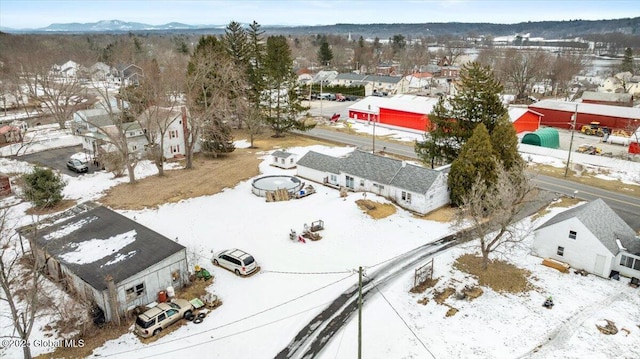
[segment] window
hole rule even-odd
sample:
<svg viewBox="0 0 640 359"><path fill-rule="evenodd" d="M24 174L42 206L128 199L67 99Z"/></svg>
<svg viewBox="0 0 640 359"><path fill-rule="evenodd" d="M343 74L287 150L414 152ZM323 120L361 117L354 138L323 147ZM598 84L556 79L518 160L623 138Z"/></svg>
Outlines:
<svg viewBox="0 0 640 359"><path fill-rule="evenodd" d="M128 301L131 301L143 295L144 293L144 283L142 283L126 289L125 291L126 297Z"/></svg>
<svg viewBox="0 0 640 359"><path fill-rule="evenodd" d="M361 179L360 182L360 186L364 186L365 184L365 183L364 179Z"/></svg>
<svg viewBox="0 0 640 359"><path fill-rule="evenodd" d="M569 231L569 238L572 239L576 239L577 237L577 232L575 231Z"/></svg>
<svg viewBox="0 0 640 359"><path fill-rule="evenodd" d="M337 180L337 179L336 175L332 175L334 174L330 175L331 182L336 182Z"/></svg>
<svg viewBox="0 0 640 359"><path fill-rule="evenodd" d="M401 197L403 201L405 201L409 203L411 203L411 193L410 193L403 191L402 192Z"/></svg>
<svg viewBox="0 0 640 359"><path fill-rule="evenodd" d="M630 268L634 268L633 264L634 260L634 258L632 257L622 255L620 265Z"/></svg>
<svg viewBox="0 0 640 359"><path fill-rule="evenodd" d="M161 322L166 319L166 314L164 313L162 313L158 315L157 320L159 322Z"/></svg>
<svg viewBox="0 0 640 359"><path fill-rule="evenodd" d="M170 139L175 138L179 137L178 136L178 131L176 130L170 130L169 133L169 137Z"/></svg>
<svg viewBox="0 0 640 359"><path fill-rule="evenodd" d="M557 249L557 255L562 256L563 256L564 252L564 247L559 246Z"/></svg>
<svg viewBox="0 0 640 359"><path fill-rule="evenodd" d="M292 158L290 158L290 164L293 164L294 163L294 159Z"/></svg>
<svg viewBox="0 0 640 359"><path fill-rule="evenodd" d="M636 258L634 262L633 269L636 270L640 270L640 260Z"/></svg>

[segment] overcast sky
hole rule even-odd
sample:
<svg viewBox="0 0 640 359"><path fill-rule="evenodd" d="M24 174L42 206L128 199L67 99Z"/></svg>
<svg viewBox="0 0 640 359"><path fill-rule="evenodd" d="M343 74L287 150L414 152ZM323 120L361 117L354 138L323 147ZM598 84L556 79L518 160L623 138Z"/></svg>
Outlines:
<svg viewBox="0 0 640 359"><path fill-rule="evenodd" d="M108 1L90 0L0 0L0 26L18 29L45 27L54 23L88 23L103 20L119 20L158 25L174 21L189 24L225 25L232 21L249 23L255 20L262 25L313 25L343 23L365 24L370 23L478 22L502 23L506 24L530 21L559 20L598 20L636 17L640 16L640 6L638 0L576 0L572 1L536 0L373 0L366 1L352 0L321 0L317 1L273 0L254 1L246 0L201 0L197 1L179 0L168 1L160 0L112 0Z"/></svg>

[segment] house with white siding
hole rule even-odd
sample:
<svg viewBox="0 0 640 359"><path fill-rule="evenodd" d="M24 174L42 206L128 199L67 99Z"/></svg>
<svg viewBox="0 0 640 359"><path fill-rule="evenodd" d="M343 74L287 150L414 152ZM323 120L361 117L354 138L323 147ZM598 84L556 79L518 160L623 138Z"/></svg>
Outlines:
<svg viewBox="0 0 640 359"><path fill-rule="evenodd" d="M31 225L17 230L21 237L28 239L34 252L36 262L43 267L46 275L82 300L96 305L103 311L105 320L110 321L118 316L122 317L137 306L145 305L157 300L159 291L166 291L168 287L179 288L188 283L188 267L185 247L116 212L92 202L86 202L52 219L36 231Z"/></svg>
<svg viewBox="0 0 640 359"><path fill-rule="evenodd" d="M623 276L640 278L640 240L633 229L618 216L601 198L596 200L567 210L556 215L535 230L532 250L533 254L543 258L551 258L569 264L572 268L581 269L599 276L609 278L614 270Z"/></svg>
<svg viewBox="0 0 640 359"><path fill-rule="evenodd" d="M296 162L297 156L296 154L281 150L276 150L271 154L272 158L272 162L271 165L281 168L286 169L296 168Z"/></svg>
<svg viewBox="0 0 640 359"><path fill-rule="evenodd" d="M447 186L447 175L445 171L430 169L387 157L376 155L362 151L356 150L345 157L335 157L312 151L308 152L297 161L297 176L333 187L338 188L344 187L352 191L370 192L387 198L405 209L421 214L425 214L449 203L449 192Z"/></svg>

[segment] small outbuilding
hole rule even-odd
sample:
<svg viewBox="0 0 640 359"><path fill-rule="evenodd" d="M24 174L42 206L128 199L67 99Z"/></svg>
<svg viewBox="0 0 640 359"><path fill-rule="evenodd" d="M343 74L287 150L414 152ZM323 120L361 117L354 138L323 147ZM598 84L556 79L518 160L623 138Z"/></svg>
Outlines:
<svg viewBox="0 0 640 359"><path fill-rule="evenodd" d="M556 149L560 147L559 138L559 134L558 130L554 128L546 127L547 128L542 128L534 132L525 134L522 139L521 143L532 145Z"/></svg>
<svg viewBox="0 0 640 359"><path fill-rule="evenodd" d="M159 293L170 287L179 288L188 283L188 267L185 247L138 223L107 208L91 202L88 202L77 206L49 220L50 226L41 224L37 231L31 226L23 227L18 230L20 236L29 240L37 263L44 268L45 274L82 300L93 303L102 310L106 321L111 321L117 316L121 317L136 307L156 301Z"/></svg>
<svg viewBox="0 0 640 359"><path fill-rule="evenodd" d="M280 150L277 150L272 153L272 161L271 165L281 168L286 169L291 169L296 167L297 155L289 152Z"/></svg>
<svg viewBox="0 0 640 359"><path fill-rule="evenodd" d="M548 258L569 264L573 268L582 270L606 278L614 271L624 276L640 278L640 242L634 230L615 213L601 198L596 200L567 210L556 215L534 230L533 254L543 258Z"/></svg>

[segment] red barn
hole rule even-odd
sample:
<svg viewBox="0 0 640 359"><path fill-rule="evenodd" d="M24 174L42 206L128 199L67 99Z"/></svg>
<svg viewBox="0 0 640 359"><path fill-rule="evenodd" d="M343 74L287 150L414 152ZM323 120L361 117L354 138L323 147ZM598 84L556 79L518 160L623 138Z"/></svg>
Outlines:
<svg viewBox="0 0 640 359"><path fill-rule="evenodd" d="M550 100L543 100L536 103L529 105L529 109L542 114L541 125L559 128L570 129L573 115L577 113L575 130L580 130L582 126L594 122L598 122L603 126L613 129L634 129L640 127L640 109L618 106Z"/></svg>
<svg viewBox="0 0 640 359"><path fill-rule="evenodd" d="M517 133L528 132L533 132L537 130L540 126L541 119L543 116L542 114L532 110L522 107L509 107L508 114L510 119Z"/></svg>

